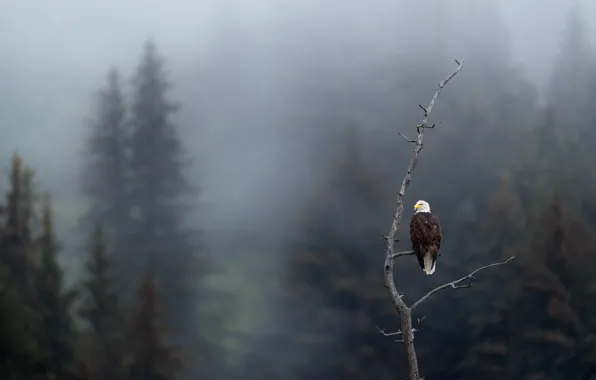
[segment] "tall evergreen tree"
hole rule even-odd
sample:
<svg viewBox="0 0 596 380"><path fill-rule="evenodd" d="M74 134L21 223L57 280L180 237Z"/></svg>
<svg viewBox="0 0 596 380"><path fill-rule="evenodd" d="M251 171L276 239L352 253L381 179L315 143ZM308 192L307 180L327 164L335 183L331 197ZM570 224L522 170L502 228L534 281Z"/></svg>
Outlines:
<svg viewBox="0 0 596 380"><path fill-rule="evenodd" d="M75 295L73 291L64 291L63 274L59 264L57 255L59 250L59 246L55 236L51 202L48 194L43 207L42 219L43 229L42 234L39 240L40 264L36 282L37 294L37 305L42 321L43 330L42 345L44 352L43 367L47 375L59 379L69 379L74 378L76 359L73 350L76 337L70 310Z"/></svg>
<svg viewBox="0 0 596 380"><path fill-rule="evenodd" d="M593 127L596 123L596 114L593 105L596 100L596 50L590 42L589 33L577 5L570 8L566 27L562 34L560 51L551 74L547 98L549 105L549 116L547 122L540 126L537 139L544 151L540 159L543 164L542 170L547 170L546 166L559 172L558 176L546 175L541 177L551 178L558 189L564 191L567 201L572 200L579 202L592 222L596 222L596 203L584 195L593 191L596 187L594 177L583 174L592 168L596 158L593 147L596 142L596 134Z"/></svg>
<svg viewBox="0 0 596 380"><path fill-rule="evenodd" d="M116 68L111 68L108 72L106 86L98 91L93 116L90 121L90 132L84 154L84 165L82 173L82 188L85 195L90 200L90 208L83 219L85 230L88 235L98 223L102 225L105 233L111 243L109 254L114 262L117 285L121 287L127 284L131 257L123 247L125 240L130 228L129 217L130 206L128 201L127 156L125 142L127 135L126 112L126 103L122 92L120 76Z"/></svg>
<svg viewBox="0 0 596 380"><path fill-rule="evenodd" d="M209 371L215 364L216 347L199 335L199 324L202 332L216 331L222 327L219 321L200 313L198 302L205 303L210 300L210 292L204 283L205 277L213 272L212 263L208 255L197 244L198 231L190 231L185 226L185 219L191 205L187 197L197 193L189 181L186 171L189 161L185 154L185 148L171 117L179 106L169 100L167 92L170 86L164 70L164 59L159 55L153 42L147 42L133 81L133 98L131 107L130 164L130 193L134 223L133 234L129 242L136 266L129 268L129 273L143 273L148 270L154 273L157 286L163 296L167 322L172 328L172 337L194 358L188 372L197 376L200 367L205 376L215 376Z"/></svg>
<svg viewBox="0 0 596 380"><path fill-rule="evenodd" d="M294 347L285 363L296 379L308 377L359 379L371 376L378 378L392 378L402 362L395 363L394 341L375 333L377 324L382 326L392 320L392 312L378 269L382 264L382 254L376 261L371 253L382 252L383 242L376 237L388 221L383 216L388 205L384 183L369 160L355 128L350 127L344 130L338 152L316 186L297 231L297 235L290 246L281 304L284 326L291 326L291 341ZM315 360L324 354L325 360Z"/></svg>
<svg viewBox="0 0 596 380"><path fill-rule="evenodd" d="M1 239L2 249L4 253L2 259L9 269L15 285L24 297L30 301L35 298L34 279L34 272L37 260L32 242L31 230L32 226L34 202L32 181L33 177L33 170L24 165L19 155L15 154L12 159L10 172L9 187L6 197L6 224Z"/></svg>
<svg viewBox="0 0 596 380"><path fill-rule="evenodd" d="M33 171L25 165L18 154L12 156L9 179L9 188L6 195L6 206L0 206L2 221L0 228L0 315L0 377L10 379L28 379L40 374L43 355L40 341L43 328L38 311L35 285L37 257L31 234L34 200L32 189Z"/></svg>
<svg viewBox="0 0 596 380"><path fill-rule="evenodd" d="M584 22L581 18L579 9L576 4L569 11L566 28L563 32L559 55L555 63L555 67L551 75L547 96L547 100L550 105L556 107L557 112L566 123L566 138L576 142L586 138L586 134L591 128L591 121L596 119L592 110L596 93L593 89L596 84L596 57L594 49L589 40L589 35ZM583 115L578 121L577 115Z"/></svg>
<svg viewBox="0 0 596 380"><path fill-rule="evenodd" d="M492 272L476 282L473 287L464 292L454 292L448 301L454 308L458 307L469 315L463 321L461 340L463 349L459 350L457 359L447 358L458 364L450 366L444 362L437 366L435 376L441 373L446 377L455 378L471 378L500 379L507 376L512 366L510 334L510 323L514 322L510 317L510 286L495 286L495 284L510 284L516 276L516 261L512 263L502 270ZM458 249L465 251L481 252L485 262L501 262L512 256L521 254L518 249L522 244L525 230L529 221L523 210L516 187L512 183L510 174L503 174L499 188L492 194L483 208L485 216L468 227L475 232L469 235ZM435 357L445 349L443 345L430 348L429 357Z"/></svg>
<svg viewBox="0 0 596 380"><path fill-rule="evenodd" d="M117 380L122 378L121 374L123 351L123 339L122 332L123 322L119 308L117 294L113 286L113 277L111 263L107 255L105 237L102 229L98 224L90 240L89 258L86 263L87 276L84 282L85 297L82 306L79 311L81 316L90 324L91 329L89 338L91 363L88 363L89 378L95 380Z"/></svg>
<svg viewBox="0 0 596 380"><path fill-rule="evenodd" d="M594 227L589 225L582 216L574 214L564 203L560 196L555 196L541 212L531 230L532 238L519 258L522 264L522 270L513 282L514 289L510 307L515 311L509 335L514 344L513 350L517 353L511 362L516 372L510 373L507 377L518 378L525 374L531 374L535 377L568 378L589 379L596 365L592 329L594 308L589 301L593 295L593 283L594 265L590 264L596 250L594 235Z"/></svg>
<svg viewBox="0 0 596 380"><path fill-rule="evenodd" d="M10 275L8 267L1 263L0 265L0 378L10 380L21 380L34 379L42 359L39 340L41 330L39 320L37 315L26 298L22 296L14 285L13 279ZM5 253L0 250L0 254Z"/></svg>
<svg viewBox="0 0 596 380"><path fill-rule="evenodd" d="M165 331L163 323L163 309L152 274L148 274L141 282L138 292L139 303L138 307L134 312L127 338L127 353L125 361L125 380L174 380L178 378L178 374L182 366L180 355L176 346L168 346L166 342Z"/></svg>

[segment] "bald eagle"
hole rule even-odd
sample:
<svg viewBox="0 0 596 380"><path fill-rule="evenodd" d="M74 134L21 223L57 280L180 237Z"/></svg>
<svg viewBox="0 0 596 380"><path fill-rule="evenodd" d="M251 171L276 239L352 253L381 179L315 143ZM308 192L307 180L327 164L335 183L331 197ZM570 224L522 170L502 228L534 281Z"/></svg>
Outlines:
<svg viewBox="0 0 596 380"><path fill-rule="evenodd" d="M419 264L426 274L429 275L434 274L436 262L439 252L442 236L440 224L438 217L431 212L428 202L420 199L414 206L415 212L411 218L410 227L410 234L412 245L412 249L415 253L418 260Z"/></svg>

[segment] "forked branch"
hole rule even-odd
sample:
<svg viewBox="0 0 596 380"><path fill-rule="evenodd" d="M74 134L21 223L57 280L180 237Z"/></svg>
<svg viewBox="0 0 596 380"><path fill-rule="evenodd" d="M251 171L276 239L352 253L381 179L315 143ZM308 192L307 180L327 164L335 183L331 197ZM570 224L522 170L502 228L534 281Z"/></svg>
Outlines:
<svg viewBox="0 0 596 380"><path fill-rule="evenodd" d="M421 380L419 373L414 343L414 334L421 329L412 327L412 310L439 291L450 288L456 289L472 286L472 283L463 283L468 279L473 280L475 274L485 269L496 266L504 265L515 257L512 257L505 261L484 266L457 280L440 286L432 290L410 307L406 305L401 294L397 291L394 280L394 260L399 257L413 255L413 251L394 252L394 247L397 240L396 235L401 223L404 208L403 199L406 191L411 181L412 175L417 163L419 155L422 149L425 129L435 128L439 123L428 126L428 120L435 103L446 84L462 69L464 60L456 61L458 66L455 71L439 84L438 88L427 107L419 106L424 112L422 123L416 126L417 135L415 139L410 139L400 132L399 135L408 142L415 144L412 154L411 159L397 196L397 205L390 231L388 235L383 237L387 243L384 268L385 274L385 287L387 288L393 304L400 318L401 329L393 333L387 333L383 330L379 329L384 336L400 336L399 342L403 343L405 347L409 369L409 380Z"/></svg>
<svg viewBox="0 0 596 380"><path fill-rule="evenodd" d="M407 171L403 179L398 193L396 209L390 231L386 238L387 245L386 250L386 256L384 265L385 279L385 286L388 290L392 302L401 320L401 329L406 350L409 369L409 380L420 380L416 355L413 341L413 337L411 315L411 311L404 302L401 295L397 290L395 285L393 276L394 260L396 257L408 255L405 253L396 253L394 250L397 232L400 226L403 214L403 199L406 191L411 181L412 175L417 163L419 154L422 149L424 133L425 129L434 127L436 125L428 126L428 120L435 104L442 90L446 85L463 67L464 59L460 61L456 61L458 67L447 78L440 83L435 93L427 107L420 106L424 113L422 123L416 126L417 135L416 139L409 139L400 132L400 136L409 142L415 144Z"/></svg>
<svg viewBox="0 0 596 380"><path fill-rule="evenodd" d="M411 251L395 252L390 255L391 259L395 259L395 258L403 256L414 255L415 253L414 251L410 250Z"/></svg>
<svg viewBox="0 0 596 380"><path fill-rule="evenodd" d="M387 337L391 336L402 335L404 333L400 330L390 333L385 332L385 329L381 329L377 326L377 330L383 335ZM421 317L423 318L418 318L417 325L417 327L411 330L412 335L413 337L416 332L423 330L421 323L425 318L426 317ZM403 339L400 339L395 341L395 342L400 343L404 343Z"/></svg>
<svg viewBox="0 0 596 380"><path fill-rule="evenodd" d="M475 279L474 275L483 270L489 268L506 264L516 256L513 256L502 262L490 264L479 268L464 277L446 284L444 284L430 291L424 296L416 302L409 308L412 310L418 306L423 302L439 291L450 288L454 289L471 287L473 283L470 282L463 284L464 281L468 279L473 280Z"/></svg>

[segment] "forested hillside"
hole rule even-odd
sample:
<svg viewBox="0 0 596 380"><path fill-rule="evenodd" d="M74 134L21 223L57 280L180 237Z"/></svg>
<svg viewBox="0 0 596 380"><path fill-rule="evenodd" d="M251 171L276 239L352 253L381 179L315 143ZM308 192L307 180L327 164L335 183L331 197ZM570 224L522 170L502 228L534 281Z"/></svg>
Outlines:
<svg viewBox="0 0 596 380"><path fill-rule="evenodd" d="M596 248L593 241L596 225L589 194L595 190L590 168L596 161L591 149L593 108L588 105L596 100L596 67L587 35L577 14L571 12L545 105L539 104L531 84L508 62L507 55L495 55L491 45L466 59L467 65L442 94L432 118L443 123L426 133L425 145L405 201L410 208L419 199L428 200L441 221L445 235L437 271L429 280L410 256L396 261L396 285L412 303L432 288L461 277L479 267L516 256L507 266L480 272L472 288L444 292L424 304L414 317L424 317L424 330L415 335L421 372L426 379L596 379L593 332L594 311L590 307L594 284ZM331 164L322 168L322 181L315 182L288 244L287 274L278 296L283 311L278 321L288 332L280 335L278 342L293 342L287 358L270 343L270 357L278 358L277 378L283 378L288 367L296 377L361 379L370 376L387 379L408 377L402 346L376 332L378 326L394 331L400 327L382 282L383 244L378 238L389 229L397 188L405 172L411 147L397 132L415 137L415 126L423 116L415 104L427 104L441 75L419 81L419 87L395 95L411 98L382 114L371 114L371 119L382 118L383 130L372 135L349 133L353 120L347 119L332 140L337 149L328 148ZM447 73L456 66L406 65L401 73ZM409 249L407 227L402 226L398 248ZM412 211L406 209L406 222Z"/></svg>

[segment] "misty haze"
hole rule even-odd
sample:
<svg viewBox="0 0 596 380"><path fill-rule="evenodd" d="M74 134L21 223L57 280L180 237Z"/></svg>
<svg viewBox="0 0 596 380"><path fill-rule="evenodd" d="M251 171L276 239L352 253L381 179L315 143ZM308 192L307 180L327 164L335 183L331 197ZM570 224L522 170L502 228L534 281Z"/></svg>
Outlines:
<svg viewBox="0 0 596 380"><path fill-rule="evenodd" d="M394 259L394 282L409 306L433 289L489 264L516 259L473 276L471 287L442 290L412 310L420 380L474 379L596 380L596 175L596 2L585 0L429 0L425 1L285 0L121 1L59 0L44 2L0 0L0 159L3 197L0 201L0 379L158 380L231 379L327 380L406 379L412 366L397 335L401 319L384 284L384 261L399 190L416 145L411 142L437 87L465 59L463 66L440 93L424 132L424 145L403 200L404 209L394 251L411 250L410 223L417 200L426 200L440 221L442 240L434 274L428 276L412 253Z"/></svg>

